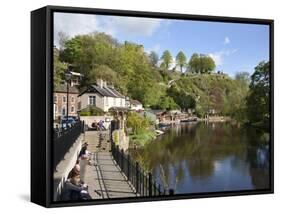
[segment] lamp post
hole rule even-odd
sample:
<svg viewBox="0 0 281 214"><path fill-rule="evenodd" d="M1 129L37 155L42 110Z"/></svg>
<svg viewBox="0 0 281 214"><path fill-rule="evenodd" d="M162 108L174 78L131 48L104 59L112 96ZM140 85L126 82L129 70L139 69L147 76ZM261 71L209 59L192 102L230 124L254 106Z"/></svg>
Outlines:
<svg viewBox="0 0 281 214"><path fill-rule="evenodd" d="M69 98L68 100L69 96L69 82L71 79L72 75L70 71L66 71L65 74L65 78L67 86L67 103L66 114L67 124L68 122L68 117L69 103Z"/></svg>

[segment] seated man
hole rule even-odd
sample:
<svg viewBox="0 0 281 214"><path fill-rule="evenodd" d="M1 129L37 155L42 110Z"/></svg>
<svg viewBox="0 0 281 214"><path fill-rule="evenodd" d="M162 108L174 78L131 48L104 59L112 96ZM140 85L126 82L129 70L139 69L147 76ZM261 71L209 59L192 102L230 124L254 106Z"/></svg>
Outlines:
<svg viewBox="0 0 281 214"><path fill-rule="evenodd" d="M87 184L83 184L80 179L80 175L78 174L73 174L70 178L66 180L64 189L63 198L62 196L63 201L76 201L87 200L91 199L91 197L88 192L88 188Z"/></svg>

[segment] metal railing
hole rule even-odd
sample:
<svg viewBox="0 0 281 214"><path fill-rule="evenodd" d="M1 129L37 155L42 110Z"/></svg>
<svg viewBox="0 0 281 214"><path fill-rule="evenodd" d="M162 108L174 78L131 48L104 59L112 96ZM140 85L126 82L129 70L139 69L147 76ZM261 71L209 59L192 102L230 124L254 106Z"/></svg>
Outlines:
<svg viewBox="0 0 281 214"><path fill-rule="evenodd" d="M84 121L79 121L73 125L69 128L58 131L54 130L53 137L53 170L56 170L56 168L60 161L63 160L65 155L69 150L75 142L82 132L83 134L84 132Z"/></svg>
<svg viewBox="0 0 281 214"><path fill-rule="evenodd" d="M160 184L156 182L156 181L153 177L151 172L147 172L143 170L140 166L138 162L132 160L130 156L131 155L125 154L123 149L120 150L118 145L117 144L116 146L114 142L111 142L111 149L113 158L127 178L128 181L132 184L134 188L136 193L140 196L150 196L148 197L155 196L167 195L171 195L175 194L173 189L169 189L168 191Z"/></svg>

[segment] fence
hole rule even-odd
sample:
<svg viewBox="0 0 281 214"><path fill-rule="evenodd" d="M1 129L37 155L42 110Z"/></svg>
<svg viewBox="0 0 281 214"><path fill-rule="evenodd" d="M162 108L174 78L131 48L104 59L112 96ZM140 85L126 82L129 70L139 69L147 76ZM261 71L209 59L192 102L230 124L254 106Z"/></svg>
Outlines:
<svg viewBox="0 0 281 214"><path fill-rule="evenodd" d="M59 162L64 159L65 154L66 154L75 142L80 135L80 134L84 132L84 121L79 121L67 129L63 129L59 131L54 130L53 143L53 170L55 170Z"/></svg>
<svg viewBox="0 0 281 214"><path fill-rule="evenodd" d="M173 195L174 193L173 189L169 189L169 191L166 191L166 189L158 183L157 183L150 172L146 172L140 167L139 163L132 160L130 156L130 155L125 154L123 148L121 151L119 148L114 142L111 142L111 148L113 157L116 162L119 166L122 171L126 176L128 181L134 186L136 193L140 195L141 196L152 196L169 195Z"/></svg>

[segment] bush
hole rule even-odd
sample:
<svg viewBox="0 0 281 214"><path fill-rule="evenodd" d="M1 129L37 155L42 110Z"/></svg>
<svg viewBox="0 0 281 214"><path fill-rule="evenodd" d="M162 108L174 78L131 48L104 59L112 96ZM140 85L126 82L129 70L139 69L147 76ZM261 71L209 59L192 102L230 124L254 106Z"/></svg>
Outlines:
<svg viewBox="0 0 281 214"><path fill-rule="evenodd" d="M131 112L128 114L127 121L127 126L128 128L132 128L132 132L135 134L138 134L142 132L142 131L147 129L150 125L150 121L148 119L141 116L135 112Z"/></svg>
<svg viewBox="0 0 281 214"><path fill-rule="evenodd" d="M92 106L90 106L86 108L82 110L81 109L80 116L100 116L104 115L104 113L100 108Z"/></svg>

